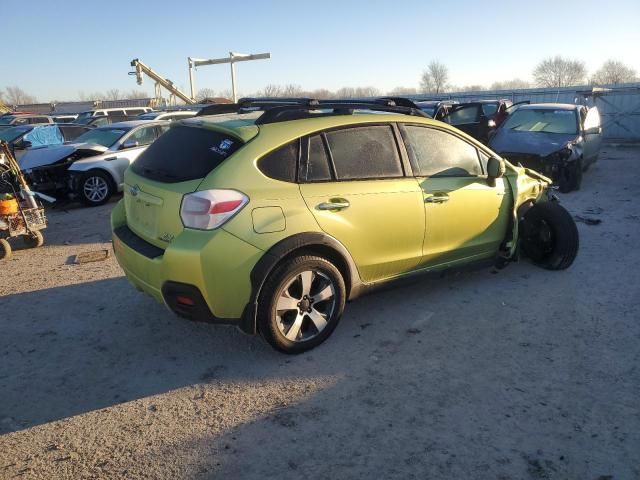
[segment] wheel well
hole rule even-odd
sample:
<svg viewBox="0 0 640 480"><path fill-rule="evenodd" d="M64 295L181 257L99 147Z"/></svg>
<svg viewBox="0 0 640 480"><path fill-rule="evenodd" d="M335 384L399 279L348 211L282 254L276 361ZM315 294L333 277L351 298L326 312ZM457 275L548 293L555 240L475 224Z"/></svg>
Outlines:
<svg viewBox="0 0 640 480"><path fill-rule="evenodd" d="M289 252L276 263L270 273L278 266L294 257L302 255L315 255L326 259L333 263L340 272L344 280L348 299L350 294L352 285L352 280L348 264L345 258L336 250L326 245L312 244L310 245L304 245Z"/></svg>

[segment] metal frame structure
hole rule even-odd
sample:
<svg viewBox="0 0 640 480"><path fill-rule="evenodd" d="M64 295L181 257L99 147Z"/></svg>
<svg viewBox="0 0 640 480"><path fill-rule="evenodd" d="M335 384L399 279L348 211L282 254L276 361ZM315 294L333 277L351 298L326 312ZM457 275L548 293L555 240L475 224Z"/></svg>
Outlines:
<svg viewBox="0 0 640 480"><path fill-rule="evenodd" d="M229 63L231 70L232 96L232 102L237 103L236 80L235 63L239 62L264 59L270 59L271 55L270 52L257 54L244 54L233 52L229 52L229 57L214 59L203 59L188 57L189 76L191 92L191 98L195 104L195 92L194 69L199 66L202 66Z"/></svg>
<svg viewBox="0 0 640 480"><path fill-rule="evenodd" d="M169 105L176 104L176 97L179 98L188 104L196 104L195 99L193 99L176 87L171 80L165 78L138 59L136 58L131 61L130 65L135 68L135 72L129 72L130 75L135 75L137 80L137 85L142 85L143 81L143 74L145 74L155 81L155 96L158 100L162 98L162 94L161 89L164 88L169 92Z"/></svg>

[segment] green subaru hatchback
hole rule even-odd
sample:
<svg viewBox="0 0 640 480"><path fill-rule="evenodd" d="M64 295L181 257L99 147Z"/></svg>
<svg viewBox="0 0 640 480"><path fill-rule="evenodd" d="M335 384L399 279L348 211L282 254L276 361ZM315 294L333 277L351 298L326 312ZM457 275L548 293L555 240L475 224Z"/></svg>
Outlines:
<svg viewBox="0 0 640 480"><path fill-rule="evenodd" d="M236 325L246 333L260 333L274 348L287 353L300 353L321 344L336 328L346 302L377 286L413 275L475 264L504 264L523 253L543 267L557 270L569 267L578 253L578 233L573 219L549 191L551 180L533 171L512 165L480 143L451 126L430 119L417 109L398 106L391 100L365 101L268 100L248 99L232 105L206 107L197 117L176 122L138 158L125 174L124 197L112 211L113 246L118 260L131 284L165 304L178 315L194 320Z"/></svg>

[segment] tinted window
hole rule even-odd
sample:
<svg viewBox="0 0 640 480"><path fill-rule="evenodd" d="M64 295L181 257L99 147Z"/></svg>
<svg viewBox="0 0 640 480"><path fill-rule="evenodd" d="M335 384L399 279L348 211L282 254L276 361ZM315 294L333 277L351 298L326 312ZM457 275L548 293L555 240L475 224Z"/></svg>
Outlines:
<svg viewBox="0 0 640 480"><path fill-rule="evenodd" d="M403 132L410 160L416 175L421 176L474 176L482 174L476 148L468 143L449 133L434 129L415 126L405 126Z"/></svg>
<svg viewBox="0 0 640 480"><path fill-rule="evenodd" d="M138 142L138 145L141 146L147 145L153 142L156 138L156 131L155 126L150 126L141 128L140 128L132 133L126 141L133 141Z"/></svg>
<svg viewBox="0 0 640 480"><path fill-rule="evenodd" d="M447 116L449 123L454 125L470 123L476 123L479 119L479 113L480 109L479 105L469 106L460 108L453 111Z"/></svg>
<svg viewBox="0 0 640 480"><path fill-rule="evenodd" d="M259 160L258 165L260 171L270 178L290 182L295 182L300 148L300 140L298 139L271 152L266 155Z"/></svg>
<svg viewBox="0 0 640 480"><path fill-rule="evenodd" d="M137 174L153 180L169 183L173 183L202 178L207 175L242 146L242 141L223 133L197 127L175 126L161 136L145 150L132 166L132 170Z"/></svg>
<svg viewBox="0 0 640 480"><path fill-rule="evenodd" d="M368 126L351 128L327 132L326 136L336 170L338 180L376 178L399 177L403 175L399 156L391 126Z"/></svg>
<svg viewBox="0 0 640 480"><path fill-rule="evenodd" d="M49 123L49 118L47 117L32 117L29 119L29 123L33 124L44 123Z"/></svg>
<svg viewBox="0 0 640 480"><path fill-rule="evenodd" d="M482 105L482 110L484 115L488 117L492 116L493 115L497 112L498 108L498 104L496 104L486 103Z"/></svg>
<svg viewBox="0 0 640 480"><path fill-rule="evenodd" d="M110 117L116 116L120 116L125 115L125 114L124 110L114 110L112 111L108 111L107 114Z"/></svg>
<svg viewBox="0 0 640 480"><path fill-rule="evenodd" d="M319 135L309 138L309 153L308 162L306 166L306 171L303 171L302 176L308 182L326 181L331 179L331 175L330 171L328 158L322 137Z"/></svg>

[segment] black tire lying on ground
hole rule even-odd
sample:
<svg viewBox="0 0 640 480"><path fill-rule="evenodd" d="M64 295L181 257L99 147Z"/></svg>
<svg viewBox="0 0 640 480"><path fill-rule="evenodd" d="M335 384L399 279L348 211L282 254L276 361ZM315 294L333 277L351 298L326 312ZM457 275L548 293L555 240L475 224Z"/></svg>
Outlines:
<svg viewBox="0 0 640 480"><path fill-rule="evenodd" d="M524 218L520 223L520 245L524 254L536 264L546 269L553 270L562 270L568 268L576 258L579 246L579 237L576 223L569 212L556 202L549 201L536 204L526 213Z"/></svg>

